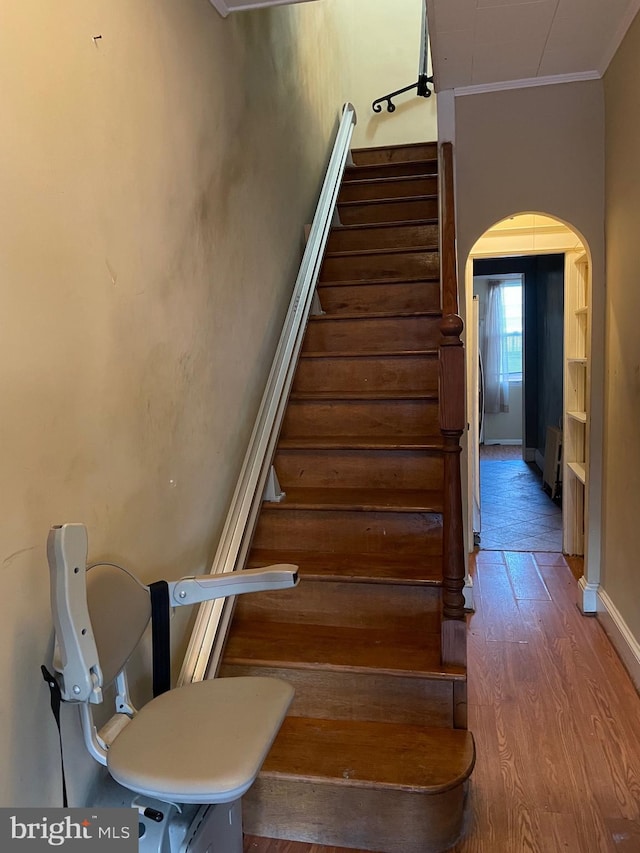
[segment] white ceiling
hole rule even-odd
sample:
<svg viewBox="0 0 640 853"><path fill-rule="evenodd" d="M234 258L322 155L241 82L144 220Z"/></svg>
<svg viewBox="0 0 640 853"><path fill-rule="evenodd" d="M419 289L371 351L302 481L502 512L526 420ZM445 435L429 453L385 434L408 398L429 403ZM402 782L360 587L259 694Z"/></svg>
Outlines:
<svg viewBox="0 0 640 853"><path fill-rule="evenodd" d="M601 76L640 7L640 0L427 0L431 43L437 90L476 86L490 86L535 78L564 76L575 80L582 76Z"/></svg>

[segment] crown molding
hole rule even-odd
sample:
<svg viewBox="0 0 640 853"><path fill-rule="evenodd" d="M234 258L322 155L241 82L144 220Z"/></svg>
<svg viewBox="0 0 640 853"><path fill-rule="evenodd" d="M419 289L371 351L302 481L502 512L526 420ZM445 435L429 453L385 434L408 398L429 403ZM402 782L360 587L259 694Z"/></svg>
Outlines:
<svg viewBox="0 0 640 853"><path fill-rule="evenodd" d="M501 239L505 237L519 237L523 235L529 235L533 233L536 235L547 234L565 234L572 230L559 221L557 224L547 225L529 225L509 227L493 228L488 229L483 235L483 239Z"/></svg>
<svg viewBox="0 0 640 853"><path fill-rule="evenodd" d="M603 55L599 66L600 76L604 75L624 38L640 9L640 0L629 0L629 4L625 13L615 34Z"/></svg>
<svg viewBox="0 0 640 853"><path fill-rule="evenodd" d="M551 85L587 81L601 79L601 75L598 70L589 71L566 74L517 79L515 80L473 85L454 88L455 97L489 93ZM640 0L633 1L640 4Z"/></svg>

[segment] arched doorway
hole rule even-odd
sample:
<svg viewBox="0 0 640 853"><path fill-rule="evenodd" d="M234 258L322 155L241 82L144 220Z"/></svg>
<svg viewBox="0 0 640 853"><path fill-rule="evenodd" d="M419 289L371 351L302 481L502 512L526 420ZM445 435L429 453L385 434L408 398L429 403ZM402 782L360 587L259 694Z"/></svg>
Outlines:
<svg viewBox="0 0 640 853"><path fill-rule="evenodd" d="M476 241L468 257L465 272L468 372L467 376L469 424L468 463L468 539L482 544L482 500L480 466L481 429L486 428L479 405L480 369L479 300L474 300L474 267L481 275L476 277L476 292L484 280L484 289L502 293L502 302L516 303L515 292L522 284L523 317L528 310L542 312L536 319L543 328L539 340L527 342L527 333L537 324L526 321L520 332L520 376L513 344L519 340L513 316L502 330L510 338L511 354L503 354L498 382L516 404L520 393L524 402L519 435L517 405L513 405L509 418L494 414L494 422L509 423L512 432L488 441L496 443L521 465L539 466L541 483L562 509L562 521L541 525L540 518L530 526L534 536L523 535L516 522L510 526L511 533L521 536L522 549L505 540L509 550L557 550L569 554L586 555L589 496L593 484L589 482L590 416L591 268L589 247L576 229L554 217L538 213L518 213L495 224ZM542 292L526 294L525 271L538 258L542 267L560 266L560 303ZM547 386L555 385L555 402L550 402L549 386L541 391L533 373L533 363L543 379L555 357L554 378ZM582 590L598 584L599 578L590 578L586 567ZM495 358L491 363L492 399L495 403L496 373ZM534 534L555 526L559 532L544 539ZM490 535L484 538L489 548L498 540ZM502 409L509 408L499 393ZM527 523L521 512L516 521ZM492 494L499 494L499 484Z"/></svg>

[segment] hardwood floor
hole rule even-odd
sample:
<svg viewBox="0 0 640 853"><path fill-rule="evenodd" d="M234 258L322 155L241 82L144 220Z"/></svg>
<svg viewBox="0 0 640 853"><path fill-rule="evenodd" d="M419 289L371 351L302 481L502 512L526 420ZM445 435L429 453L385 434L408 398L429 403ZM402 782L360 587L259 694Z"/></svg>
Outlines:
<svg viewBox="0 0 640 853"><path fill-rule="evenodd" d="M476 612L469 617L469 728L475 735L478 759L469 787L468 827L465 838L452 849L452 853L636 853L640 850L640 697L597 620L581 616L576 604L578 596L577 583L561 554L481 551L474 562ZM244 853L344 853L340 848L245 837Z"/></svg>

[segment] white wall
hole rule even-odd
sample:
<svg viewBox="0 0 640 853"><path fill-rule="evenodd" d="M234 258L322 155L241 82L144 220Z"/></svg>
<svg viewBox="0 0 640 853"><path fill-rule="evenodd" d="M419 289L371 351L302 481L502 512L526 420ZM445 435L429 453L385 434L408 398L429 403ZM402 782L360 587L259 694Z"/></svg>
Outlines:
<svg viewBox="0 0 640 853"><path fill-rule="evenodd" d="M484 443L511 443L516 444L522 442L523 397L522 390L522 382L509 382L509 411L495 414L489 413L485 414L484 427Z"/></svg>

